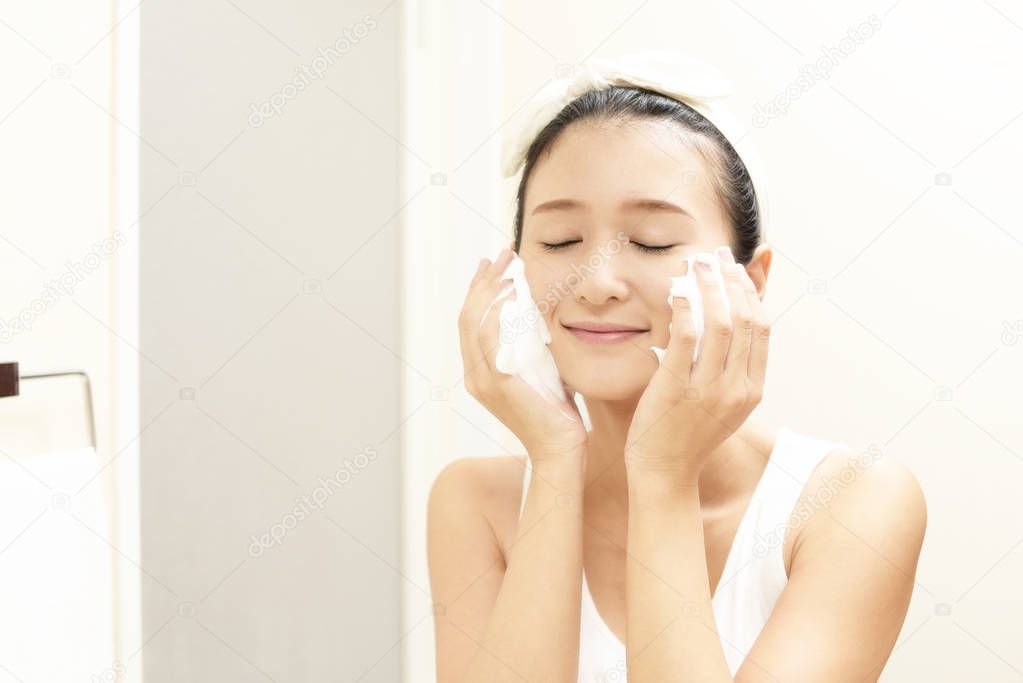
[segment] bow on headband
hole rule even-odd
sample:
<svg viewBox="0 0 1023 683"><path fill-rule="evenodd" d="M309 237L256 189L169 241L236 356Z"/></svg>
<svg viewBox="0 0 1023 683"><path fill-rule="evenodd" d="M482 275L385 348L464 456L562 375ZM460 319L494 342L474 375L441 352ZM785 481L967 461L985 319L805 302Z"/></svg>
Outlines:
<svg viewBox="0 0 1023 683"><path fill-rule="evenodd" d="M750 142L744 142L747 132L721 101L733 92L733 84L725 74L711 65L697 58L673 52L646 51L624 55L615 59L596 58L584 63L573 77L553 80L523 106L523 125L515 132L504 139L502 149L502 172L505 177L513 177L523 165L528 148L539 133L567 104L588 91L608 89L613 86L639 87L656 92L684 103L696 110L717 127L736 150L751 176L760 203L762 226L766 226L767 210L767 193L766 176L758 155Z"/></svg>

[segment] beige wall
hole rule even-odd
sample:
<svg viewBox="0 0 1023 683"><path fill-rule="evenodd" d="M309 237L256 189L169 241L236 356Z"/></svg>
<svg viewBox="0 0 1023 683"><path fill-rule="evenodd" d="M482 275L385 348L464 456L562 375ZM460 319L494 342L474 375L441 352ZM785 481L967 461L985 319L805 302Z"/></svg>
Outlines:
<svg viewBox="0 0 1023 683"><path fill-rule="evenodd" d="M141 207L148 210L141 224L141 349L150 361L142 364L142 557L150 576L143 582L146 681L257 681L398 680L399 598L399 451L398 330L399 230L392 218L404 199L398 193L399 158L391 135L398 127L399 4L190 2L142 4ZM278 109L272 115L254 116L252 106L272 100ZM264 547L251 539L281 529L280 541ZM328 51L349 31L355 39L336 53ZM285 85L304 76L310 86L294 91Z"/></svg>
<svg viewBox="0 0 1023 683"><path fill-rule="evenodd" d="M772 174L775 261L766 300L775 323L767 394L758 417L865 450L873 446L912 467L927 493L930 521L914 599L883 681L1018 680L1023 524L1015 495L1023 483L1023 426L1019 396L1023 235L1015 210L1023 92L1007 85L1023 51L1018 35L1023 15L1008 3L822 6L803 0L764 7L748 3L487 3L474 1L282 5L229 2L84 3L76 9L9 3L0 8L4 87L0 95L0 267L5 320L17 316L52 278L118 228L129 240L92 275L0 350L29 372L82 367L94 379L100 459L113 463L69 508L109 496L113 518L105 528L70 527L111 557L119 600L103 618L120 628L114 659L87 660L80 678L126 666L120 680L179 680L433 680L433 627L425 551L425 499L437 471L455 457L521 453L519 443L462 389L456 318L474 263L510 240L512 185L497 172L499 142L519 107L564 65L644 47L692 51L723 67L737 83L734 112L747 121ZM753 125L753 114L873 14L876 29L765 126ZM9 571L45 541L26 508L4 512L19 541L6 533L0 569ZM25 679L47 675L46 654L7 639L0 663ZM50 491L19 456L17 470L47 523L57 519ZM7 614L5 627L40 642L26 620ZM347 32L354 39L326 63L316 58ZM282 533L267 548L253 542L272 531ZM284 87L304 74L308 88Z"/></svg>
<svg viewBox="0 0 1023 683"><path fill-rule="evenodd" d="M692 51L719 65L737 82L732 108L748 125L769 169L773 186L773 228L767 237L776 253L766 301L774 323L768 387L757 417L866 450L872 446L913 468L928 497L929 525L910 613L882 681L1017 680L1023 668L1018 617L1023 601L1017 578L1023 570L1023 522L1017 492L1023 484L1023 407L1017 387L1022 368L1020 333L1002 336L1005 325L1023 331L1021 306L1023 237L1015 209L1016 161L1023 145L1023 92L1007 86L1008 68L1023 56L1018 32L1023 16L1008 4L894 3L826 7L807 1L767 5L750 3L503 3L493 11L472 3L457 3L456 20L418 23L428 28L430 66L440 74L437 96L416 102L422 116L459 117L478 108L491 81L500 80L502 107L477 115L486 120L436 132L450 167L480 146L471 161L446 177L449 196L416 216L410 206L411 234L425 233L451 249L418 252L418 272L438 269L428 295L412 295L407 315L431 320L404 331L416 366L425 374L449 377L460 369L455 319L476 258L494 255L511 226L511 188L506 182L500 202L493 201L501 127L562 65L647 47ZM444 464L458 457L522 452L515 439L458 387L444 405L424 407L408 424L417 458L407 484L408 576L426 582L424 527L419 520L432 479ZM756 107L774 100L829 48L839 48L849 29L873 22L872 36L831 60L831 75L794 97L785 115L753 126ZM481 62L493 59L476 36L499 31L500 67L479 83L461 73L460 54L478 48ZM412 681L432 681L433 631L417 627L406 640ZM421 617L428 600L412 594L405 611Z"/></svg>
<svg viewBox="0 0 1023 683"><path fill-rule="evenodd" d="M130 656L140 644L137 503L137 354L136 267L139 236L133 225L138 214L133 198L133 117L138 90L118 60L119 53L132 63L137 36L128 20L114 33L110 29L130 9L118 1L92 0L75 3L0 3L0 269L0 361L18 361L23 376L80 370L88 375L92 389L97 449L88 450L88 426L80 380L23 380L21 397L0 399L0 467L4 492L0 501L0 601L5 607L0 622L0 669L8 680L87 680L122 667L123 680L138 679L141 658Z"/></svg>

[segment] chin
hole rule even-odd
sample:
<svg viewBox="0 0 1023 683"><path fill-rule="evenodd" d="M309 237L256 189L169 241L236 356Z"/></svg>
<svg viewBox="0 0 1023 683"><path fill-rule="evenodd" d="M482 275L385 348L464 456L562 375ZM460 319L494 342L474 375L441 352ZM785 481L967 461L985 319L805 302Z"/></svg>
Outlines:
<svg viewBox="0 0 1023 683"><path fill-rule="evenodd" d="M565 363L558 363L563 380L576 391L590 400L617 401L637 401L648 385L656 368L656 359L651 355L654 362L645 364L632 361L626 362L607 359L594 361L577 357Z"/></svg>

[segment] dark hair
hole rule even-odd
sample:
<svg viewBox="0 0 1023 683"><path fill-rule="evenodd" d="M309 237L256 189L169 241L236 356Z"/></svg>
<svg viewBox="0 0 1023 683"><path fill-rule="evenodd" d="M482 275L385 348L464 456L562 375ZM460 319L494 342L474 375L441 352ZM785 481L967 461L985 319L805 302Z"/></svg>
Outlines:
<svg viewBox="0 0 1023 683"><path fill-rule="evenodd" d="M637 119L672 121L687 133L685 140L691 144L710 166L713 185L733 226L732 251L738 263L748 263L761 240L761 215L753 183L746 167L729 141L707 118L686 104L655 92L640 88L614 86L608 89L587 92L566 105L558 114L537 136L528 149L517 193L515 224L515 252L519 251L521 245L526 185L533 168L543 152L549 153L553 144L570 124L587 120L623 123Z"/></svg>

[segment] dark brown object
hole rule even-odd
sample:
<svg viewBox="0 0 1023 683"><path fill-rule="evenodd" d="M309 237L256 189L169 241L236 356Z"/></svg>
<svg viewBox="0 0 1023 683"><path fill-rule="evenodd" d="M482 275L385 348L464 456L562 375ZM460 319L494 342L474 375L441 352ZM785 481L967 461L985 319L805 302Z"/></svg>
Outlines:
<svg viewBox="0 0 1023 683"><path fill-rule="evenodd" d="M19 371L17 362L10 362L8 363L0 363L0 397L15 396L19 395Z"/></svg>

